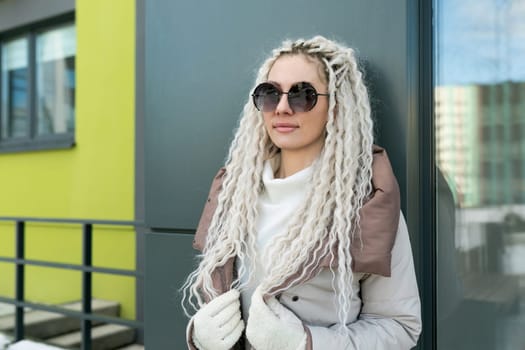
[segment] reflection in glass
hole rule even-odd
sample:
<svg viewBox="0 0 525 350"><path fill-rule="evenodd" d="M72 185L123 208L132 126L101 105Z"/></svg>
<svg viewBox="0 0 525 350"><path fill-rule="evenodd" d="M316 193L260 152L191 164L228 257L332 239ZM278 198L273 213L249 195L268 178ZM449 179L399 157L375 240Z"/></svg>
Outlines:
<svg viewBox="0 0 525 350"><path fill-rule="evenodd" d="M437 169L437 227L438 349L525 349L525 85L525 1L507 0L435 0L436 17L435 48L436 55L435 88L435 142Z"/></svg>
<svg viewBox="0 0 525 350"><path fill-rule="evenodd" d="M38 35L36 41L36 56L37 116L38 120L37 127L37 135L44 135L65 133L74 131L75 98L75 65L76 43L76 33L73 24L58 28L49 30Z"/></svg>
<svg viewBox="0 0 525 350"><path fill-rule="evenodd" d="M28 136L28 123L29 119L28 98L28 44L25 38L15 39L2 44L1 70L0 74L1 80L0 114L1 118L0 129L0 139L6 139Z"/></svg>

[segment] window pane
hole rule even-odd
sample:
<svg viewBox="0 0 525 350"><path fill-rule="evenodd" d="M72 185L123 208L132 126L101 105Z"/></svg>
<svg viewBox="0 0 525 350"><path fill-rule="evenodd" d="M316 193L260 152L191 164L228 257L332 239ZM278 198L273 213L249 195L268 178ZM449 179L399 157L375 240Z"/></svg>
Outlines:
<svg viewBox="0 0 525 350"><path fill-rule="evenodd" d="M44 135L65 133L74 131L75 115L75 65L76 43L76 34L74 25L68 25L43 32L37 36L36 46L37 64L36 70L37 102L37 135Z"/></svg>
<svg viewBox="0 0 525 350"><path fill-rule="evenodd" d="M1 80L1 91L2 91L0 112L1 118L1 122L0 126L1 132L1 139L24 137L28 135L29 110L28 105L28 43L26 38L17 39L5 42L2 46L1 70L0 74Z"/></svg>
<svg viewBox="0 0 525 350"><path fill-rule="evenodd" d="M435 53L435 136L437 171L437 275L438 349L525 349L525 72L525 1L511 0L434 0L436 12Z"/></svg>

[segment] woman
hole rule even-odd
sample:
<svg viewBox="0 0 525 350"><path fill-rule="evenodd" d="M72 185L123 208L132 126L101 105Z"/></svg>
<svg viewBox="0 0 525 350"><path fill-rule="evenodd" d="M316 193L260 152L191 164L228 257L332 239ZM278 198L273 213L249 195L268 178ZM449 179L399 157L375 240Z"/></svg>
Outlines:
<svg viewBox="0 0 525 350"><path fill-rule="evenodd" d="M184 287L184 299L197 311L188 324L187 336L189 348L202 350L253 349L259 350L334 349L408 349L416 344L421 329L420 304L407 228L399 208L399 190L385 151L373 144L373 127L368 96L353 50L319 36L309 40L285 41L260 68L252 95L246 105L225 166L216 176L195 237L194 247L202 251L199 267L188 277Z"/></svg>

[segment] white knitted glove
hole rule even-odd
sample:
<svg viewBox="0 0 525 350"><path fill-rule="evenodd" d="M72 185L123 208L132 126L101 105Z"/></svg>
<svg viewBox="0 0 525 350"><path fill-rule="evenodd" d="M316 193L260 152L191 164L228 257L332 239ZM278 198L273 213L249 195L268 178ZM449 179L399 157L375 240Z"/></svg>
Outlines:
<svg viewBox="0 0 525 350"><path fill-rule="evenodd" d="M241 317L240 304L239 298L240 294L237 290L233 289L213 299L210 303L203 306L193 317L193 327L194 327L192 339L195 346L200 350L228 350L232 348L241 336L244 329L244 323Z"/></svg>
<svg viewBox="0 0 525 350"><path fill-rule="evenodd" d="M291 311L278 302L274 297L270 298L266 304L263 299L259 288L257 288L252 296L246 331L246 336L251 345L257 350L303 350L306 346L307 336L301 320Z"/></svg>

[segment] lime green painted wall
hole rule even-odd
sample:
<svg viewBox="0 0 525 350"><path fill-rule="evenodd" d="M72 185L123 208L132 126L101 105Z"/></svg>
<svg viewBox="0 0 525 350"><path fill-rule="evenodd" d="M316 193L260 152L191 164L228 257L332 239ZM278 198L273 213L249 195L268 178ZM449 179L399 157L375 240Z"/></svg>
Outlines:
<svg viewBox="0 0 525 350"><path fill-rule="evenodd" d="M77 0L76 18L77 38L76 81L76 147L63 150L0 154L0 212L0 216L16 216L134 220L134 112L135 2L127 0ZM27 228L26 258L77 263L81 262L81 226L75 225L29 224ZM27 267L26 296L31 301L54 303L80 299L81 273L36 267ZM94 265L135 269L135 238L133 229L94 226ZM131 318L135 317L135 281L130 278L117 278L95 273L93 283L94 297L121 301L123 317ZM14 250L14 229L12 224L0 223L0 255L12 255ZM13 267L8 264L0 264L0 295L13 296Z"/></svg>

